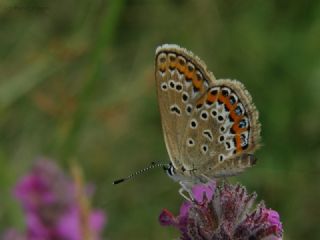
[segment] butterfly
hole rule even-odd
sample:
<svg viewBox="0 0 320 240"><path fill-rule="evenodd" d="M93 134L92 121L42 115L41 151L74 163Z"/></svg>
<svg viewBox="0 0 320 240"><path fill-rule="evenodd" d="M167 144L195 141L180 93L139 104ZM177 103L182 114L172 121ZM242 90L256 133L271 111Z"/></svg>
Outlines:
<svg viewBox="0 0 320 240"><path fill-rule="evenodd" d="M165 44L156 48L155 67L155 75L158 101L165 144L171 161L170 166L166 169L169 176L178 181L202 182L207 179L231 176L241 172L255 164L257 158L252 154L259 147L261 127L258 118L258 112L249 93L241 82L236 80L224 79L217 80L211 72L207 70L205 63L191 52L174 44Z"/></svg>

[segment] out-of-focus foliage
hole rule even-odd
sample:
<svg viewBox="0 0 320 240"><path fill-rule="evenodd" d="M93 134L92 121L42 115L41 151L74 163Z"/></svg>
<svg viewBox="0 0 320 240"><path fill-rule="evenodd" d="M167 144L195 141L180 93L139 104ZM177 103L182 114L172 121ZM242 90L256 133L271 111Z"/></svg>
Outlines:
<svg viewBox="0 0 320 240"><path fill-rule="evenodd" d="M114 0L78 1L2 0L0 4L0 217L0 232L11 226L22 229L24 225L18 203L12 200L11 191L17 178L29 168L36 157L45 156L61 160L60 164L67 168L70 162L76 160L82 165L87 178L96 183L95 207L108 210L108 224L104 237L110 239L170 239L178 235L176 231L162 228L157 219L162 208L177 209L182 198L177 192L179 186L166 177L162 171L152 171L134 181L115 186L111 184L114 179L131 173L156 160L168 161L162 135L154 82L154 53L156 46L165 43L176 43L191 50L203 59L217 78L235 78L241 80L251 93L259 111L262 124L263 147L257 152L258 165L240 176L232 178L231 182L239 181L266 201L267 205L279 212L283 223L284 239L320 239L319 223L320 149L320 1L259 1L201 0L197 1L167 0Z"/></svg>

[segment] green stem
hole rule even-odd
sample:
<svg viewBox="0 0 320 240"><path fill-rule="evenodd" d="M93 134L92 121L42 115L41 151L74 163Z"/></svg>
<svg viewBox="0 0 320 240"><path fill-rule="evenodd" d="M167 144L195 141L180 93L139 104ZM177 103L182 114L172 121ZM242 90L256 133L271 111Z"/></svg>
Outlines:
<svg viewBox="0 0 320 240"><path fill-rule="evenodd" d="M100 69L104 66L101 60L102 56L106 54L107 49L111 44L122 12L124 8L124 4L125 0L113 0L109 1L109 5L103 18L101 22L100 34L95 45L96 46L92 53L92 63L91 67L90 74L83 86L82 90L79 95L78 101L79 103L73 119L73 123L66 138L62 153L63 158L67 160L71 157L74 152L78 142L78 136L81 128L89 111L90 104L90 100L92 95L95 84L99 78L100 73Z"/></svg>

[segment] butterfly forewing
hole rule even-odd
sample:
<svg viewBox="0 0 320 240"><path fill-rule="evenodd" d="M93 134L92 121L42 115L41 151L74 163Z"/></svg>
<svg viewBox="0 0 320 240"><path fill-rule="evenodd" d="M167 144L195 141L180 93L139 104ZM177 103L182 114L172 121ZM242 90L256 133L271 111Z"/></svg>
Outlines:
<svg viewBox="0 0 320 240"><path fill-rule="evenodd" d="M165 45L158 48L156 52L156 68L155 72L156 78L158 98L164 135L167 148L171 161L176 168L181 168L183 165L182 158L184 154L180 151L186 143L183 138L190 117L194 111L194 105L199 98L206 92L210 84L209 77L204 75L202 69L206 67L197 63L200 61L195 61L193 54L175 45Z"/></svg>
<svg viewBox="0 0 320 240"><path fill-rule="evenodd" d="M207 69L204 63L190 52L176 45L169 45L165 44L156 50L156 66L155 70L158 98L165 140L170 159L177 170L187 175L191 172L208 176L224 176L234 174L249 166L253 161L251 155L246 153L252 153L257 147L259 139L260 126L258 122L258 114L252 102L251 97L240 82L233 80L216 80L213 75Z"/></svg>

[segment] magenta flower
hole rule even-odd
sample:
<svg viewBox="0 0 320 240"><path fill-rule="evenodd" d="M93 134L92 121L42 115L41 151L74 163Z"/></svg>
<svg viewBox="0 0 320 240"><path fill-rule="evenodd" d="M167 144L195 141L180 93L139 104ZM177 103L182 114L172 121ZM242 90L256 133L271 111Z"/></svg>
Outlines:
<svg viewBox="0 0 320 240"><path fill-rule="evenodd" d="M35 164L30 173L21 179L15 188L14 192L16 197L21 203L25 213L26 223L26 240L80 240L85 239L96 240L100 239L101 232L105 222L105 215L100 211L91 211L90 208L84 208L76 189L76 183L70 179L56 166L54 162L46 160L40 160ZM8 239L13 240L21 238L14 238L9 235Z"/></svg>
<svg viewBox="0 0 320 240"><path fill-rule="evenodd" d="M10 229L6 231L3 235L1 239L6 240L27 240L27 239L23 234L19 232L14 229Z"/></svg>
<svg viewBox="0 0 320 240"><path fill-rule="evenodd" d="M173 226L180 230L181 235L180 239L185 240L235 240L252 240L250 239L278 240L282 239L282 226L277 212L266 208L264 204L260 203L253 211L252 206L256 198L256 194L249 195L244 187L238 184L234 186L229 184L224 184L220 187L216 187L216 183L212 181L206 184L196 185L191 189L193 201L185 201L181 206L179 215L175 216L165 208L158 218L162 226Z"/></svg>

